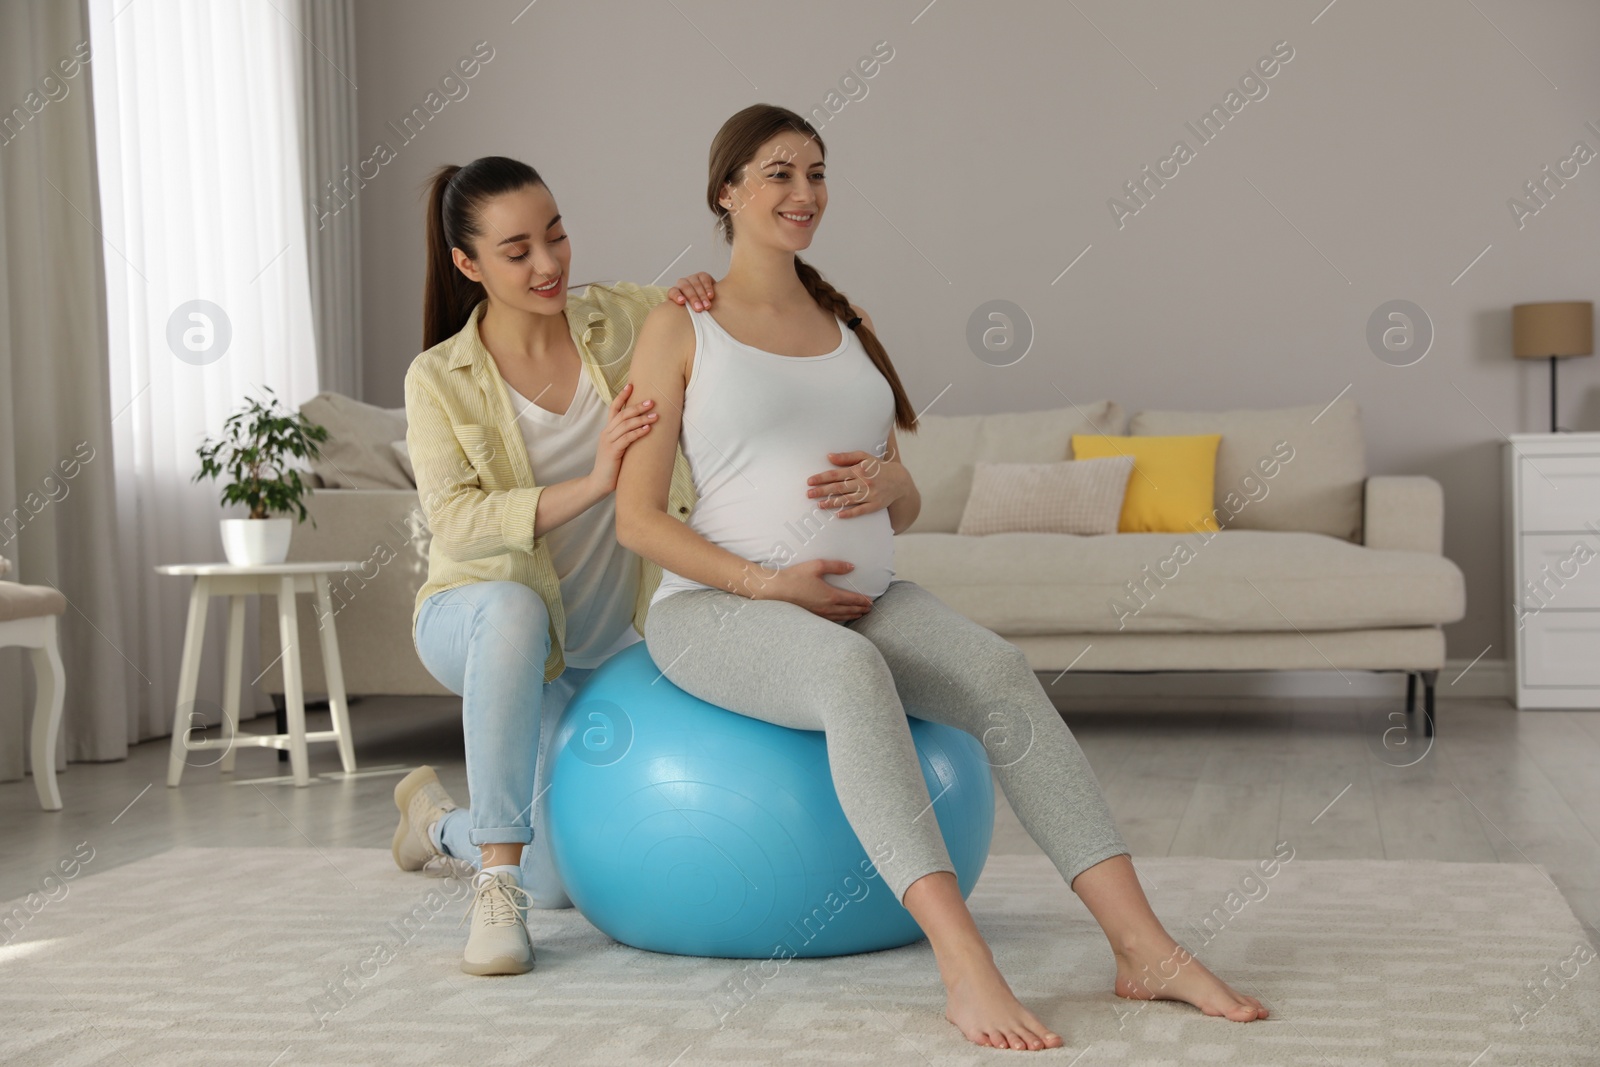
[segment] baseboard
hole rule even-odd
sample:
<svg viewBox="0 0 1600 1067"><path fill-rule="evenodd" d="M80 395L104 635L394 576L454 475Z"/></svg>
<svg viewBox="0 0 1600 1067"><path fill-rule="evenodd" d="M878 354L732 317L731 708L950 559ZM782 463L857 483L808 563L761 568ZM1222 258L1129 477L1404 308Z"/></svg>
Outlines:
<svg viewBox="0 0 1600 1067"><path fill-rule="evenodd" d="M1057 672L1040 672L1038 677L1052 695L1078 697L1267 698L1271 699L1352 697L1404 699L1405 679L1404 673L1351 670L1341 672L1327 671L1158 672L1145 674L1073 673L1061 678ZM1448 660L1438 676L1436 699L1507 699L1509 694L1507 665L1503 659Z"/></svg>
<svg viewBox="0 0 1600 1067"><path fill-rule="evenodd" d="M1510 665L1503 659L1485 659L1474 662L1469 660L1447 660L1446 667L1441 673L1438 688L1438 698L1510 699L1513 691Z"/></svg>

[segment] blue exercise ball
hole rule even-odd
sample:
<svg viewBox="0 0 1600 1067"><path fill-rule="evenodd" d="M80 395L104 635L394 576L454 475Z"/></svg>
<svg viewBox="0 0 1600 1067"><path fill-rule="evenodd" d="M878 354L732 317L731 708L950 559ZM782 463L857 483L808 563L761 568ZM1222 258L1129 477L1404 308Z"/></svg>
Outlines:
<svg viewBox="0 0 1600 1067"><path fill-rule="evenodd" d="M639 641L598 667L568 704L546 753L551 762L544 822L555 866L572 902L597 928L623 944L656 952L724 958L827 957L909 945L924 935L881 876L841 810L831 777L824 734L775 726L701 701L666 680ZM933 807L964 898L975 887L987 858L994 824L993 782L981 743L964 731L913 717L910 726Z"/></svg>

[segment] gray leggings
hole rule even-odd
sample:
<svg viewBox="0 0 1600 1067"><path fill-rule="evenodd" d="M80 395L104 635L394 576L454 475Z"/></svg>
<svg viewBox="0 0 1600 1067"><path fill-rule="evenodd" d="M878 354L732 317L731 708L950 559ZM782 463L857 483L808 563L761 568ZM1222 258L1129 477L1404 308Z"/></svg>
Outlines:
<svg viewBox="0 0 1600 1067"><path fill-rule="evenodd" d="M915 880L935 871L954 872L935 818L919 818L931 805L906 718L910 706L917 717L954 726L978 738L1015 814L1069 884L1079 873L1106 859L1128 853L1085 756L1017 647L966 618L914 583L895 579L864 617L841 625L785 601L753 600L718 589L694 589L671 594L649 608L644 633L650 655L671 682L700 699L783 727L823 731L838 800L857 835L899 900Z"/></svg>

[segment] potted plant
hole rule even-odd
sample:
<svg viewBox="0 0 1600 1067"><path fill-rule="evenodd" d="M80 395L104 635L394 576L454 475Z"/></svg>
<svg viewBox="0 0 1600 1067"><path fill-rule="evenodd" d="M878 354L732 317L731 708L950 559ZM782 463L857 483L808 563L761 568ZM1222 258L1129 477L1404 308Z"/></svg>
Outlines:
<svg viewBox="0 0 1600 1067"><path fill-rule="evenodd" d="M283 407L270 388L262 387L271 400L250 399L247 406L227 417L221 438L207 438L197 451L202 464L193 481L226 474L233 479L224 486L220 500L225 504L246 504L250 510L247 519L220 519L224 553L231 564L242 566L282 563L286 559L293 525L290 519L270 516L298 511L298 522L309 517L302 498L312 490L286 460L320 458L317 443L328 440L328 430Z"/></svg>

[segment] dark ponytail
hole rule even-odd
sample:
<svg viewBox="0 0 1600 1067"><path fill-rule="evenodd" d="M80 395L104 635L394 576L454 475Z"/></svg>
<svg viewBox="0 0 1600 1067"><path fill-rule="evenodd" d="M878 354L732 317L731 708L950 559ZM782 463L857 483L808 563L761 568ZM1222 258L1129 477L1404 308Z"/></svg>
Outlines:
<svg viewBox="0 0 1600 1067"><path fill-rule="evenodd" d="M825 156L826 149L816 129L806 119L791 110L767 104L756 104L742 110L725 122L712 141L707 201L717 219L719 231L730 245L733 240L733 217L719 202L724 184L740 184L745 167L762 144L784 129L792 130L815 142ZM853 328L872 361L890 385L894 398L896 427L909 433L917 430L916 412L884 347L865 323L859 321L847 298L824 279L819 272L796 255L795 268L803 285L817 303L845 323L855 322Z"/></svg>
<svg viewBox="0 0 1600 1067"><path fill-rule="evenodd" d="M545 182L530 165L503 156L481 157L464 166L448 165L439 168L430 179L426 220L427 262L424 295L423 349L429 349L459 332L466 324L477 304L485 298L484 286L466 277L452 260L452 248L459 248L476 260L476 240L482 233L480 214L483 203L495 196Z"/></svg>

